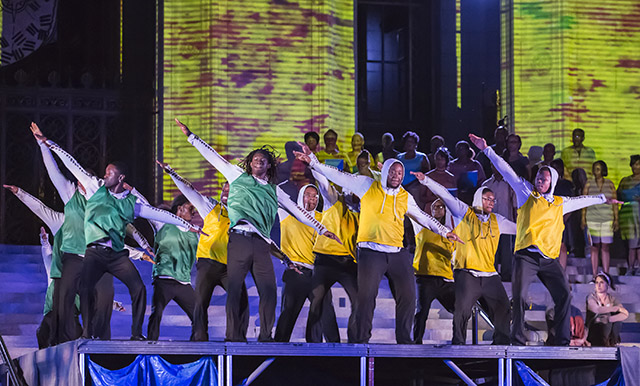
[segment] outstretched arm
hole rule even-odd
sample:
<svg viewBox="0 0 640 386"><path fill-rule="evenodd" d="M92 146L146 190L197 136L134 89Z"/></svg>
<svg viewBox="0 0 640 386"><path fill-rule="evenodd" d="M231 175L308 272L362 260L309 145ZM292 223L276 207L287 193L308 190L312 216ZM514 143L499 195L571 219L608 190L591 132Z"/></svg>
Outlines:
<svg viewBox="0 0 640 386"><path fill-rule="evenodd" d="M84 187L88 198L89 198L99 189L102 184L102 180L87 173L73 157L54 142L42 137L45 143L62 161L65 166L76 178Z"/></svg>
<svg viewBox="0 0 640 386"><path fill-rule="evenodd" d="M504 234L515 235L517 227L515 222L509 220L503 216L499 214L495 213L497 219L499 231L500 231L500 234Z"/></svg>
<svg viewBox="0 0 640 386"><path fill-rule="evenodd" d="M190 182L183 178L173 169L167 164L156 161L171 178L181 192L196 209L203 219L214 209L216 203L212 203L207 197L203 195L194 188Z"/></svg>
<svg viewBox="0 0 640 386"><path fill-rule="evenodd" d="M338 194L335 188L331 186L328 179L322 174L314 170L311 170L314 177L317 183L318 188L323 199L323 210L327 210L337 202L338 198Z"/></svg>
<svg viewBox="0 0 640 386"><path fill-rule="evenodd" d="M136 189L125 182L123 186L127 190L129 190L132 195L136 197L138 202L144 205L152 206L147 199ZM152 220L148 220L152 227L155 235L162 227L165 223ZM129 234L130 230L131 229L127 228L128 235L133 237L133 234ZM140 235L146 244L146 239L140 234ZM142 247L146 249L151 249L149 246L148 248ZM143 246L137 241L140 246ZM148 247L148 242L147 245Z"/></svg>
<svg viewBox="0 0 640 386"><path fill-rule="evenodd" d="M176 118L175 121L183 133L188 137L188 141L195 147L208 162L222 173L229 183L231 183L241 175L244 171L239 167L231 164L218 153L210 146L196 135L189 130L186 125L185 125Z"/></svg>
<svg viewBox="0 0 640 386"><path fill-rule="evenodd" d="M308 164L314 170L327 177L331 181L340 186L348 189L360 198L367 192L374 180L368 176L360 175L356 175L344 172L332 166L320 163L314 154L309 150L307 146L300 143L303 148L303 152L294 152L294 153L298 159Z"/></svg>
<svg viewBox="0 0 640 386"><path fill-rule="evenodd" d="M411 219L417 222L421 226L430 230L433 232L445 237L451 241L457 241L463 243L459 237L449 229L434 218L421 210L416 203L412 195L408 195L408 202L407 215Z"/></svg>
<svg viewBox="0 0 640 386"><path fill-rule="evenodd" d="M48 239L48 235L44 227L40 227L40 235L41 250L43 261L49 284L50 284L52 280L50 276L50 273L52 261L52 246Z"/></svg>
<svg viewBox="0 0 640 386"><path fill-rule="evenodd" d="M127 224L126 231L128 236L132 237L140 247L144 249L144 252L137 251L136 249L128 247L127 249L130 251L130 258L137 260L143 260L148 261L154 264L153 258L155 258L155 255L151 246L143 235L131 224ZM137 252L132 252L132 250Z"/></svg>
<svg viewBox="0 0 640 386"><path fill-rule="evenodd" d="M455 197L444 187L421 172L410 172L419 180L421 184L425 186L437 196L442 199L456 221L456 225L464 218L469 208L469 206Z"/></svg>
<svg viewBox="0 0 640 386"><path fill-rule="evenodd" d="M44 164L50 179L64 203L66 204L72 197L75 193L76 189L75 185L62 174L49 148L44 141L37 138L43 137L42 133L38 126L32 121L30 128L36 139L40 148Z"/></svg>
<svg viewBox="0 0 640 386"><path fill-rule="evenodd" d="M188 222L185 220L171 213L136 201L134 209L134 214L136 217L140 217L161 222L166 224L170 224L178 226L193 232L202 233L201 228Z"/></svg>
<svg viewBox="0 0 640 386"><path fill-rule="evenodd" d="M498 156L492 148L487 145L484 139L473 134L469 134L470 139L478 149L482 151L489 159L504 179L512 188L516 195L518 207L522 206L526 202L532 191L532 185L527 181L518 176L508 163L502 157Z"/></svg>
<svg viewBox="0 0 640 386"><path fill-rule="evenodd" d="M55 211L47 206L38 199L18 187L11 185L2 185L8 189L34 213L41 219L55 236L61 227L64 221L64 214L60 212Z"/></svg>
<svg viewBox="0 0 640 386"><path fill-rule="evenodd" d="M613 198L607 199L603 193L599 195L595 195L572 197L563 197L563 214L571 213L571 212L585 208L589 206L600 204L621 204L623 203Z"/></svg>

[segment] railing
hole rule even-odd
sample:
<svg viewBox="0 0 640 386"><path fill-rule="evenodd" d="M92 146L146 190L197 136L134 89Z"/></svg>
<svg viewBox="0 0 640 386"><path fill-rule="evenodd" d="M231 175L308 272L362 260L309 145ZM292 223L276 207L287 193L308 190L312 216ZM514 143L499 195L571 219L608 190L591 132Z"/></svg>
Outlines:
<svg viewBox="0 0 640 386"><path fill-rule="evenodd" d="M1 335L0 336L0 355L8 370L8 374L12 385L21 386L27 386L27 385L20 373L18 368L15 364L11 358L7 347Z"/></svg>

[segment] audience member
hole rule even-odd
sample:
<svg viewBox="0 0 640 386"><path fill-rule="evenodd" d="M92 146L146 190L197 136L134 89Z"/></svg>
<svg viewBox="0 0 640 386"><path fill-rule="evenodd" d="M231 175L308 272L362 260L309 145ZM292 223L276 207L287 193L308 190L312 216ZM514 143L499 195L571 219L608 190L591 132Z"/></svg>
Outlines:
<svg viewBox="0 0 640 386"><path fill-rule="evenodd" d="M350 171L346 155L340 151L337 145L338 134L334 130L330 129L324 134L324 140L325 146L322 150L317 152L316 156L320 162L333 166L341 170Z"/></svg>
<svg viewBox="0 0 640 386"><path fill-rule="evenodd" d="M585 132L579 128L575 128L572 133L572 141L573 145L562 150L561 157L565 165L567 175L571 175L574 169L578 168L582 168L585 170L590 170L591 166L596 160L595 152L592 148L584 146Z"/></svg>
<svg viewBox="0 0 640 386"><path fill-rule="evenodd" d="M443 137L439 135L435 135L431 138L430 143L430 153L427 155L430 167L433 170L435 167L435 155L438 149L444 146L445 142Z"/></svg>
<svg viewBox="0 0 640 386"><path fill-rule="evenodd" d="M550 166L551 162L554 158L556 152L555 147L552 143L548 143L544 145L542 153L543 159L534 165L531 169L531 179L535 178L540 167L543 166Z"/></svg>
<svg viewBox="0 0 640 386"><path fill-rule="evenodd" d="M394 147L394 137L391 133L387 132L382 135L382 151L375 156L376 163L382 163L388 159L396 158L399 153Z"/></svg>
<svg viewBox="0 0 640 386"><path fill-rule="evenodd" d="M449 170L454 176L456 180L456 186L458 190L458 198L469 205L472 205L473 194L485 179L485 174L481 164L477 161L472 159L473 153L467 141L462 140L457 143L455 148L457 158L449 164Z"/></svg>
<svg viewBox="0 0 640 386"><path fill-rule="evenodd" d="M318 133L314 132L306 132L304 136L304 141L305 143L314 154L318 152L320 150L318 147L320 138Z"/></svg>
<svg viewBox="0 0 640 386"><path fill-rule="evenodd" d="M402 186L411 194L412 194L420 208L424 208L424 202L422 202L422 194L423 189L421 184L417 181L415 176L410 173L413 172L427 172L430 168L428 159L425 153L417 151L420 138L414 131L406 131L402 138L403 144L403 153L398 154L397 158L404 166L404 176Z"/></svg>
<svg viewBox="0 0 640 386"><path fill-rule="evenodd" d="M435 152L434 163L435 168L425 174L430 178L446 188L455 196L457 196L456 180L453 174L447 170L451 159L448 149L444 147L441 147ZM425 204L424 211L431 214L432 203L437 199L437 196L427 188L425 187L422 200Z"/></svg>
<svg viewBox="0 0 640 386"><path fill-rule="evenodd" d="M586 300L587 306L587 321L588 335L587 339L592 346L598 346L611 347L615 346L621 342L620 333L623 321L628 318L629 313L619 301L618 299L608 292L609 288L615 289L610 277L608 274L601 272L596 276L594 292L588 295Z"/></svg>
<svg viewBox="0 0 640 386"><path fill-rule="evenodd" d="M627 241L628 249L628 265L627 276L640 273L635 263L640 263L640 155L637 154L630 157L630 166L632 170L632 175L623 178L618 185L617 194L621 201L624 201L619 213L619 218L621 234L622 239Z"/></svg>
<svg viewBox="0 0 640 386"><path fill-rule="evenodd" d="M520 136L516 134L509 134L507 137L507 146L502 156L509 164L516 173L518 175L528 181L529 179L529 159L520 153L522 142Z"/></svg>
<svg viewBox="0 0 640 386"><path fill-rule="evenodd" d="M594 282L598 269L599 252L602 256L602 265L604 273L609 274L610 260L610 255L609 248L613 241L614 232L618 230L618 204L609 205L603 204L601 205L596 205L583 209L582 214L581 228L587 229L589 237L591 241L591 260L593 277L592 282ZM604 194L608 198L616 198L616 191L614 183L610 180L605 178L608 174L608 168L604 161L599 160L594 163L592 169L593 178L589 178L584 188L582 194L587 195Z"/></svg>

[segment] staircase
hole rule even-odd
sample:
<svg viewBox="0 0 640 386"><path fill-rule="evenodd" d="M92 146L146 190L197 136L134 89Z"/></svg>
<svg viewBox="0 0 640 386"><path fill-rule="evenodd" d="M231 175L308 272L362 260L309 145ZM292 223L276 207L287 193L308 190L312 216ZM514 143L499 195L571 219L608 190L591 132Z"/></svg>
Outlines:
<svg viewBox="0 0 640 386"><path fill-rule="evenodd" d="M13 358L38 349L35 334L42 317L42 311L47 282L39 246L0 245L0 292L2 296L0 306L0 333L6 342ZM616 294L630 312L630 316L623 326L622 335L623 342L640 342L640 293L635 289L640 288L640 277L619 276ZM383 278L378 296L373 325L372 343L395 343L395 305L387 281ZM535 331L530 334L531 344L542 344L546 338L545 310L552 304L550 296L542 284L537 279L531 286L527 302L532 305L526 313L527 322ZM452 316L435 300L431 308L423 343L428 344L448 344L452 336ZM172 301L165 309L160 334L162 340L188 340L191 332L190 323L185 313ZM130 298L126 287L115 279L115 300L122 302L127 311L112 313L112 339L128 339L130 335L131 317ZM226 320L224 307L226 298L221 288L216 288L209 310L209 331L211 340L223 340ZM333 289L334 306L342 339L346 342L346 327L350 312L349 300L344 290L337 284ZM586 283L591 279L589 259L570 258L567 272L570 282ZM248 335L249 340L257 338L259 331L259 322L257 314L259 297L250 274L247 279L251 314ZM151 278L151 263L133 261L147 287L147 308L144 329L150 312L152 291ZM585 298L593 289L593 284L572 284L573 304L585 314ZM306 319L308 307L308 301L298 320L292 336L294 342L304 342ZM492 332L481 318L479 325L479 338L482 344L491 343ZM624 260L612 260L611 274L615 276L624 272ZM274 259L274 265L280 293L283 265ZM511 283L504 283L507 293L511 295ZM472 341L470 329L467 334L468 342ZM196 279L194 270L191 278Z"/></svg>

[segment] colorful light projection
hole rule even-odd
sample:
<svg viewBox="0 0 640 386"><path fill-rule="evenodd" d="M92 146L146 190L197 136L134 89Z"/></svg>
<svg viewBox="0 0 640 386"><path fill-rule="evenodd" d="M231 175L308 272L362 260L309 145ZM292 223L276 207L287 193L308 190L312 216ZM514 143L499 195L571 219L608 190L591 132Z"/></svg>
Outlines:
<svg viewBox="0 0 640 386"><path fill-rule="evenodd" d="M640 5L637 0L598 1L594 0L560 0L532 1L514 0L503 2L503 24L508 23L509 6L513 6L513 67L507 57L503 57L503 91L507 91L511 75L513 80L513 94L505 93L503 98L512 97L513 111L504 111L510 115L512 125L523 140L523 153L532 145L543 145L548 142L554 143L558 152L571 144L571 131L577 127L586 131L585 145L595 149L597 159L603 159L609 166L609 178L617 185L622 176L630 175L629 155L640 153ZM503 45L512 43L503 34ZM503 52L508 52L508 47L503 47Z"/></svg>
<svg viewBox="0 0 640 386"><path fill-rule="evenodd" d="M303 139L304 132L315 131L321 135L330 128L339 133L339 147L346 152L355 128L353 25L353 2L341 0L292 1L282 0L222 0L213 2L201 0L172 0L164 2L164 104L160 107L163 111L163 159L204 193L212 194L220 188L223 179L186 140L173 121L174 117L180 118L193 131L229 159L236 161L245 156L254 148L267 144L274 146L284 159L284 142ZM174 185L165 175L163 182L163 198L168 201L178 192Z"/></svg>

